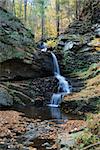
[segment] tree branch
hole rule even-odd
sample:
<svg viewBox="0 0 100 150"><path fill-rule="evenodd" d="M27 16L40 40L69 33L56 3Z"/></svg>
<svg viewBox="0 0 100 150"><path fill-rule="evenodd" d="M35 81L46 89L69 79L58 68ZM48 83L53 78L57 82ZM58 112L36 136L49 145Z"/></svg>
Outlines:
<svg viewBox="0 0 100 150"><path fill-rule="evenodd" d="M100 145L100 142L96 142L98 143L90 144L90 145L85 147L82 149L80 150L86 150L94 146Z"/></svg>

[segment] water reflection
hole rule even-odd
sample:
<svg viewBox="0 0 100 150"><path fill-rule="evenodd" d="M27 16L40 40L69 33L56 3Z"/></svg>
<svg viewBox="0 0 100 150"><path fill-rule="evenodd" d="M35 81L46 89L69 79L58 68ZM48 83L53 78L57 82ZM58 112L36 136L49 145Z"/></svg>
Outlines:
<svg viewBox="0 0 100 150"><path fill-rule="evenodd" d="M37 119L41 119L41 121L46 120L54 120L52 119L57 120L67 120L68 119L66 114L59 109L61 108L51 107L36 107L32 106L28 107L23 107L21 106L14 109L16 110L23 113L23 115L29 118Z"/></svg>
<svg viewBox="0 0 100 150"><path fill-rule="evenodd" d="M52 118L55 119L59 119L66 120L67 119L67 115L65 114L63 114L65 113L61 111L59 107L51 107L50 109Z"/></svg>

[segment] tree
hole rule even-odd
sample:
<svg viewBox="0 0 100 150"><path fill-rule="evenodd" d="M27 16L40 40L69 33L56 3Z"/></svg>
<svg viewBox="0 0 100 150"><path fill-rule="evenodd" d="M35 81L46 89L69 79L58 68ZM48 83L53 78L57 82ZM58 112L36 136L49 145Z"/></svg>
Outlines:
<svg viewBox="0 0 100 150"><path fill-rule="evenodd" d="M24 11L25 21L26 23L27 17L27 0L24 0Z"/></svg>
<svg viewBox="0 0 100 150"><path fill-rule="evenodd" d="M85 1L86 0L76 0L76 19L78 19L79 21L80 17L80 13L82 8Z"/></svg>
<svg viewBox="0 0 100 150"><path fill-rule="evenodd" d="M59 36L60 28L60 5L59 0L56 0L56 18L57 16L56 20L57 32L57 36Z"/></svg>
<svg viewBox="0 0 100 150"><path fill-rule="evenodd" d="M44 40L45 36L44 38L45 34L44 36L45 32L45 12L44 1L41 1L41 20L42 32L41 40Z"/></svg>
<svg viewBox="0 0 100 150"><path fill-rule="evenodd" d="M48 1L49 0L35 0L35 4L37 4L38 8L37 7L38 11L39 16L40 14L41 22L41 40L44 40L45 38L45 11L47 7Z"/></svg>
<svg viewBox="0 0 100 150"><path fill-rule="evenodd" d="M20 13L20 17L21 19L22 9L22 0L20 0L20 11L19 9Z"/></svg>
<svg viewBox="0 0 100 150"><path fill-rule="evenodd" d="M12 10L15 15L20 18L23 23L35 33L35 36L37 40L43 40L48 37L52 36L53 37L59 36L60 33L65 31L66 27L71 23L73 19L78 18L76 19L80 19L81 14L80 16L81 9L85 0L8 0L0 0L0 6L2 2L2 6L4 7L9 11L11 11Z"/></svg>
<svg viewBox="0 0 100 150"><path fill-rule="evenodd" d="M14 14L16 15L15 3L15 0L13 0L12 4L13 2L12 9Z"/></svg>

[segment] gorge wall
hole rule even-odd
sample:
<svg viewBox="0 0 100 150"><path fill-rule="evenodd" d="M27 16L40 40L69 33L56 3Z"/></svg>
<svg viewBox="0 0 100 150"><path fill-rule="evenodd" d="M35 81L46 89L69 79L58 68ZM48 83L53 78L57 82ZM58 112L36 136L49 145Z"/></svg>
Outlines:
<svg viewBox="0 0 100 150"><path fill-rule="evenodd" d="M66 95L64 99L64 101L62 105L63 109L67 112L71 112L75 113L79 112L80 113L91 111L98 111L100 108L99 109L100 103L100 26L99 21L100 23L99 10L99 1L97 0L92 1L94 0L90 1L87 1L81 13L80 14L80 18L69 25L69 26L64 33L59 36L59 43L57 49L61 54L63 56L62 63L65 67L64 66L65 70L62 70L66 76L70 78L70 82L72 83L72 94Z"/></svg>
<svg viewBox="0 0 100 150"><path fill-rule="evenodd" d="M25 101L21 103L30 103L35 101L33 100L37 97L37 93L41 98L41 93L42 93L44 89L44 87L43 90L39 90L37 86L37 92L35 92L36 86L34 87L30 87L34 85L31 84L32 80L37 78L37 82L40 78L51 76L53 75L52 70L53 70L52 65L52 58L50 53L43 53L37 49L37 48L34 41L34 34L31 33L31 31L24 27L24 26L20 21L19 19L15 17L12 13L7 12L6 10L1 7L0 8L0 92L1 96L0 97L0 101L1 105L4 105L3 101L5 101L5 105L13 105L12 101L15 102L21 102L22 100L26 100ZM46 83L49 84L49 81L53 82L51 81L55 80L51 77L50 81L49 78ZM43 81L39 80L42 82L40 84L43 86ZM11 99L11 104L9 101L10 97ZM25 82L26 78L29 81ZM50 91L50 93L53 89L53 86ZM6 96L3 96L6 94L3 94L7 92ZM49 92L48 91L49 87L47 90L47 94ZM49 98L51 94L49 94L48 98ZM19 82L22 81L21 83Z"/></svg>

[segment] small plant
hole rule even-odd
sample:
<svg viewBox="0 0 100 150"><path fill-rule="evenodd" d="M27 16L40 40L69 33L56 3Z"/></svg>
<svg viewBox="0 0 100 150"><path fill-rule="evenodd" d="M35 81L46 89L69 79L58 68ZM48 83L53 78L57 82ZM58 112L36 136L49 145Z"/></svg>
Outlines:
<svg viewBox="0 0 100 150"><path fill-rule="evenodd" d="M91 144L97 143L99 140L97 136L92 134L92 133L87 130L88 131L84 131L81 135L81 136L77 138L77 143L79 146L79 148L82 148Z"/></svg>
<svg viewBox="0 0 100 150"><path fill-rule="evenodd" d="M57 45L58 41L56 40L48 40L47 43L48 47L50 47L55 48Z"/></svg>
<svg viewBox="0 0 100 150"><path fill-rule="evenodd" d="M87 120L87 128L85 128L83 132L76 138L76 144L73 149L75 148L75 150L77 149L78 150L86 149L86 147L90 147L91 150L94 149L95 146L99 146L100 142L99 141L99 135L100 135L99 131L100 121L99 114L94 114L96 115L90 114L88 114L87 117L86 122Z"/></svg>
<svg viewBox="0 0 100 150"><path fill-rule="evenodd" d="M100 130L100 118L98 113L97 115L93 116L95 115L88 115L87 120L87 126L90 132L95 135L99 135L100 133L99 134Z"/></svg>

